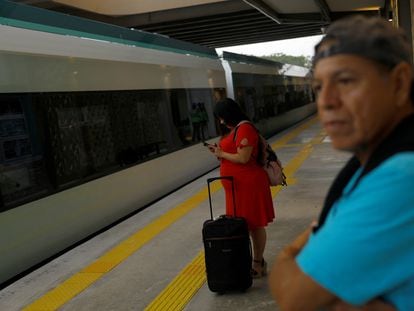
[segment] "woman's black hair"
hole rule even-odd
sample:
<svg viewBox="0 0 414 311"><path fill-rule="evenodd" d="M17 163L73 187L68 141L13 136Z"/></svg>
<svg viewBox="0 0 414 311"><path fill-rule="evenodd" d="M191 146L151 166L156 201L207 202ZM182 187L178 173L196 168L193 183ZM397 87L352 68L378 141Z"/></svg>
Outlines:
<svg viewBox="0 0 414 311"><path fill-rule="evenodd" d="M217 119L222 119L224 122L226 124L233 127L237 125L240 121L246 120L251 121L247 116L241 109L237 102L230 98L226 98L217 102L214 108L214 114Z"/></svg>

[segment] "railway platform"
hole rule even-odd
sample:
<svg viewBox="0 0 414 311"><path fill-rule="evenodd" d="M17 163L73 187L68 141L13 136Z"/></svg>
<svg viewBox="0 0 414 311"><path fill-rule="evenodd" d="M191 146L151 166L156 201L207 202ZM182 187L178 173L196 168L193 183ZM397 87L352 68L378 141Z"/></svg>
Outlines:
<svg viewBox="0 0 414 311"><path fill-rule="evenodd" d="M165 197L135 215L103 232L15 282L0 291L0 310L10 311L25 310L51 310L78 311L97 310L101 311L158 310L218 311L225 310L279 310L268 289L267 277L253 280L253 286L244 293L234 292L219 295L209 291L206 282L201 231L203 222L210 218L206 179L220 175L216 169ZM349 157L346 153L334 151L316 117L312 117L268 139L281 159L288 179L286 187L271 187L277 219L267 227L267 242L265 257L270 267L277 253L316 218L322 206L324 197L333 178ZM212 186L212 197L215 216L224 213L224 194L219 181Z"/></svg>

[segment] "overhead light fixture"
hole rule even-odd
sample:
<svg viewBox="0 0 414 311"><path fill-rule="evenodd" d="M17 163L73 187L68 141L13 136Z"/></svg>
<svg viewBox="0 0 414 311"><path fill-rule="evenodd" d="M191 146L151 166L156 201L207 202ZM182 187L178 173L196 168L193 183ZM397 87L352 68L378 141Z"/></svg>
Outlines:
<svg viewBox="0 0 414 311"><path fill-rule="evenodd" d="M356 8L355 11L378 11L382 8L379 6L366 6L368 7L364 7Z"/></svg>

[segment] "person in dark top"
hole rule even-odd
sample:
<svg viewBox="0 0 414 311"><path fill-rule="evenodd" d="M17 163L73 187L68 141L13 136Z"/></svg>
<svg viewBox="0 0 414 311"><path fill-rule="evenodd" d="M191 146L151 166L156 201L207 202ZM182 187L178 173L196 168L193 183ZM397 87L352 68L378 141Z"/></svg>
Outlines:
<svg viewBox="0 0 414 311"><path fill-rule="evenodd" d="M209 137L208 128L208 122L209 120L207 111L205 107L204 103L200 102L199 101L198 106L200 113L200 126L201 138L203 141L208 138L211 138Z"/></svg>
<svg viewBox="0 0 414 311"><path fill-rule="evenodd" d="M334 148L350 152L353 156L337 176L328 192L318 223L310 227L293 242L282 250L277 257L269 281L271 290L281 310L377 310L414 311L414 132L413 69L409 43L401 30L394 28L390 22L382 19L354 16L333 23L328 29L326 35L316 47L313 65L313 84L320 120L331 140Z"/></svg>
<svg viewBox="0 0 414 311"><path fill-rule="evenodd" d="M192 110L190 114L191 121L193 129L192 138L192 142L197 142L201 140L201 120L202 122L201 112L199 108L196 103L192 103Z"/></svg>

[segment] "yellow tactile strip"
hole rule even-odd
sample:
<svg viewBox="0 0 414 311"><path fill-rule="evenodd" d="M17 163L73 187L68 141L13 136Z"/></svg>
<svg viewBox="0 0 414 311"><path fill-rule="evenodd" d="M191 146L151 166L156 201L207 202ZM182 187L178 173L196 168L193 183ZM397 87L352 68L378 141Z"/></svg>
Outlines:
<svg viewBox="0 0 414 311"><path fill-rule="evenodd" d="M152 303L145 308L145 311L150 311L167 310L169 311L182 310L188 302L204 283L206 280L204 258L204 252L200 252L191 263L184 268L180 273L162 292Z"/></svg>
<svg viewBox="0 0 414 311"><path fill-rule="evenodd" d="M126 259L132 254L176 221L196 207L208 197L207 188L205 187L186 201L167 212L148 225L131 236L106 253L94 262L53 289L23 309L25 311L41 311L56 310L91 285L116 266ZM150 310L181 310L202 285L205 281L204 264L203 253L200 253L176 278L148 307L154 305L157 309ZM313 118L290 132L272 145L276 149L295 137L305 129L316 123L317 119ZM301 164L290 168L292 160L285 168L289 183L294 168L295 171ZM164 308L162 300L172 301L176 301L176 309ZM212 194L221 188L221 183L213 183L211 187ZM271 194L274 195L279 191L281 187L274 187ZM167 289L169 294L165 296ZM185 277L180 276L184 273Z"/></svg>
<svg viewBox="0 0 414 311"><path fill-rule="evenodd" d="M122 242L91 264L76 274L23 309L23 310L28 311L40 310L44 311L57 309L85 289L136 251L176 221L207 199L208 193L206 188L203 189L181 204L177 206L161 216L141 230L137 232ZM211 192L213 193L220 189L221 185L218 183L211 184Z"/></svg>
<svg viewBox="0 0 414 311"><path fill-rule="evenodd" d="M71 299L79 293L88 287L103 275L100 273L78 273L61 284L56 288L49 292L41 298L34 303L27 307L22 310L35 310L40 311L55 310Z"/></svg>

